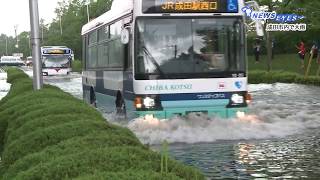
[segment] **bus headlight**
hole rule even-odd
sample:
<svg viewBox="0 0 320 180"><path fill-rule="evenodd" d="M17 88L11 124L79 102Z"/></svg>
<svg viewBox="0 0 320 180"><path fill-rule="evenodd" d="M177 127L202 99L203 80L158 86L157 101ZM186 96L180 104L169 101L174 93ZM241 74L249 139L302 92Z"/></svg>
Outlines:
<svg viewBox="0 0 320 180"><path fill-rule="evenodd" d="M246 103L249 104L252 102L252 98L251 94L247 93L246 96Z"/></svg>
<svg viewBox="0 0 320 180"><path fill-rule="evenodd" d="M244 118L245 116L245 112L239 111L237 111L236 114L237 118Z"/></svg>
<svg viewBox="0 0 320 180"><path fill-rule="evenodd" d="M135 108L140 111L160 110L162 109L160 98L158 95L139 95L141 96L136 96L134 102Z"/></svg>
<svg viewBox="0 0 320 180"><path fill-rule="evenodd" d="M231 98L231 102L234 104L243 104L244 102L244 97L241 95L237 94L233 94Z"/></svg>
<svg viewBox="0 0 320 180"><path fill-rule="evenodd" d="M142 98L141 97L136 97L135 100L134 104L135 102L135 106L137 109L141 109L142 107Z"/></svg>
<svg viewBox="0 0 320 180"><path fill-rule="evenodd" d="M143 100L143 104L146 108L150 108L155 106L155 100L154 99L149 97L145 97Z"/></svg>

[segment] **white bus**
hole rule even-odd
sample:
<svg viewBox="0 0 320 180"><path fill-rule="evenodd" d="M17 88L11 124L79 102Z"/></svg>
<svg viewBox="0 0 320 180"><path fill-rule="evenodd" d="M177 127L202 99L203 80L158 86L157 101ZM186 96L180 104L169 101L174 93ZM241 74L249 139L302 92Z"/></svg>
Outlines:
<svg viewBox="0 0 320 180"><path fill-rule="evenodd" d="M41 49L42 71L43 75L65 75L69 74L72 70L72 69L71 65L73 56L72 58L73 53L71 49L67 47L63 46L45 46L40 48Z"/></svg>
<svg viewBox="0 0 320 180"><path fill-rule="evenodd" d="M2 56L0 60L0 66L23 66L24 64L24 63L21 59L20 57L12 56Z"/></svg>
<svg viewBox="0 0 320 180"><path fill-rule="evenodd" d="M200 112L212 116L228 117L243 116L247 110L248 95L247 84L246 42L244 22L245 18L241 10L244 5L244 0L130 0L114 0L110 10L82 27L84 68L83 72L83 87L84 99L88 102L109 110L117 109L117 113L122 112L130 116L169 118L175 115L185 115L195 112Z"/></svg>

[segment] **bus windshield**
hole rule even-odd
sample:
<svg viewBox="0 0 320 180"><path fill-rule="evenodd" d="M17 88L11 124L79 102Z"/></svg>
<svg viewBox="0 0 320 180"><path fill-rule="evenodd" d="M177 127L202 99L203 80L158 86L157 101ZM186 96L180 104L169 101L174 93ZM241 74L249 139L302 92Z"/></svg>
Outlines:
<svg viewBox="0 0 320 180"><path fill-rule="evenodd" d="M70 63L71 57L66 55L51 55L47 56L43 56L42 58L43 66L45 68L55 68L70 67Z"/></svg>
<svg viewBox="0 0 320 180"><path fill-rule="evenodd" d="M139 80L154 79L198 78L219 77L231 77L236 73L244 74L246 69L244 53L243 30L241 20L237 18L220 18L216 19L208 18L200 18L188 19L184 18L178 19L150 19L142 18L137 20L136 27L135 60L135 78Z"/></svg>

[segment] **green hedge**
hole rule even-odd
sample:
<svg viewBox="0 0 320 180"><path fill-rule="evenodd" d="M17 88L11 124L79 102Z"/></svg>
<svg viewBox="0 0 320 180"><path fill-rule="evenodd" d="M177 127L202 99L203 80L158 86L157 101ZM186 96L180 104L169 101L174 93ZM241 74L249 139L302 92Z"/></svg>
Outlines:
<svg viewBox="0 0 320 180"><path fill-rule="evenodd" d="M75 72L82 72L82 61L80 60L75 60L73 61L72 62L72 71Z"/></svg>
<svg viewBox="0 0 320 180"><path fill-rule="evenodd" d="M43 89L39 91L32 91L32 82L22 71L15 69L8 69L8 82L12 84L11 89L7 96L0 101L0 152L1 156L0 167L0 179L21 179L25 180L44 179L136 179L204 179L204 176L196 169L184 165L169 158L168 165L168 173L161 172L161 155L151 150L142 144L131 131L125 128L107 123L98 111L90 106L55 87L45 85Z"/></svg>
<svg viewBox="0 0 320 180"><path fill-rule="evenodd" d="M257 71L249 71L248 80L250 84L269 83L274 83L278 82L283 83L293 83L311 85L320 86L320 77L316 76L309 76L305 78L305 77L296 73L281 71L273 71L269 72L265 71L261 71L255 70Z"/></svg>

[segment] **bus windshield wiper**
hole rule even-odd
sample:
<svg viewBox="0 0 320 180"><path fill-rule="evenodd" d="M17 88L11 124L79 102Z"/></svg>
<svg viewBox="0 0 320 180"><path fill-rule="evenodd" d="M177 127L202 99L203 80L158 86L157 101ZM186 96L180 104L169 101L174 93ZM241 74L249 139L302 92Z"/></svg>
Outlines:
<svg viewBox="0 0 320 180"><path fill-rule="evenodd" d="M165 75L163 71L161 70L160 66L155 59L151 54L148 49L144 46L142 48L145 54L148 56L152 63L153 64L155 65L158 71L162 77L165 77Z"/></svg>

